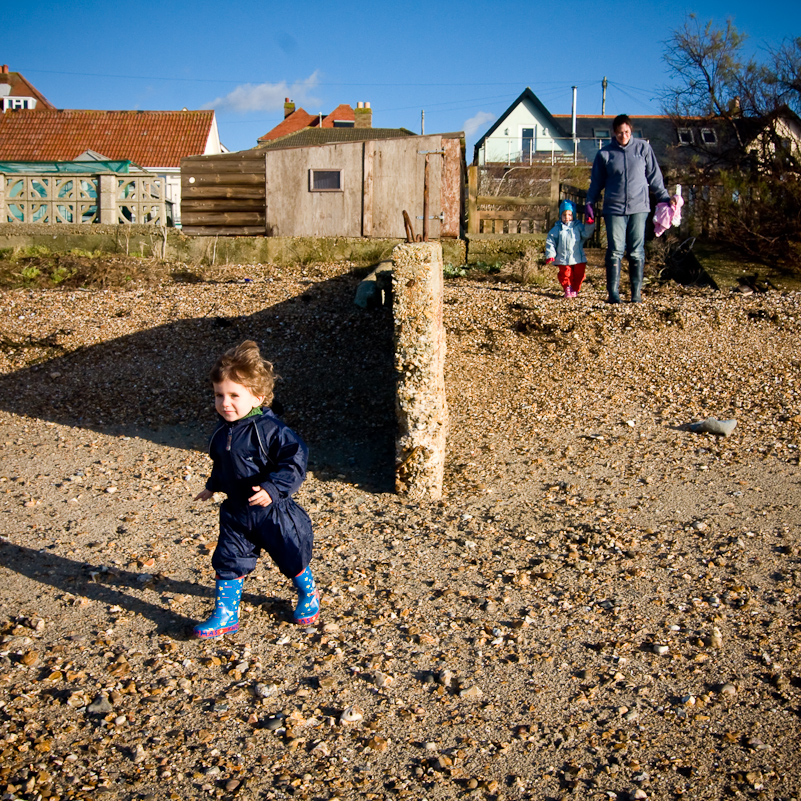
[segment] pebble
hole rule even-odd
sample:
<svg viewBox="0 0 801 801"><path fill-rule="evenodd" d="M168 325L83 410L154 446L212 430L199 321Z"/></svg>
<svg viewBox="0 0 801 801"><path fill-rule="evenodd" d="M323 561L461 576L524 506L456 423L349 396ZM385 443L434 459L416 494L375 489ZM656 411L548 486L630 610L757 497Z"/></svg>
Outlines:
<svg viewBox="0 0 801 801"><path fill-rule="evenodd" d="M736 686L732 683L728 682L723 684L720 688L720 695L733 696L736 694Z"/></svg>
<svg viewBox="0 0 801 801"><path fill-rule="evenodd" d="M262 727L270 731L274 731L285 726L285 716L281 713L276 713L266 717Z"/></svg>
<svg viewBox="0 0 801 801"><path fill-rule="evenodd" d="M340 724L347 724L356 723L362 721L364 716L363 711L357 706L353 705L345 708L339 716L339 720Z"/></svg>
<svg viewBox="0 0 801 801"><path fill-rule="evenodd" d="M669 646L665 644L655 644L651 647L654 653L661 656L666 655L670 652Z"/></svg>
<svg viewBox="0 0 801 801"><path fill-rule="evenodd" d="M87 707L87 711L96 715L105 715L113 711L113 706L106 695L101 694Z"/></svg>

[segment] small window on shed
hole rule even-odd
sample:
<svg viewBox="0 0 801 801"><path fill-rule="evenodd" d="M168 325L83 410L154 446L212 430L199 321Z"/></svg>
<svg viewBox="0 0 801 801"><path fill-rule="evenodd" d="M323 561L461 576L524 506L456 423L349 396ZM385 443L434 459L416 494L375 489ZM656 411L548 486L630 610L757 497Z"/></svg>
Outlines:
<svg viewBox="0 0 801 801"><path fill-rule="evenodd" d="M338 191L342 191L342 170L336 169L310 169L309 174L309 191L315 192Z"/></svg>
<svg viewBox="0 0 801 801"><path fill-rule="evenodd" d="M607 140L611 139L611 134L609 130L604 128L594 128L593 131L593 138L598 139L602 139Z"/></svg>
<svg viewBox="0 0 801 801"><path fill-rule="evenodd" d="M680 145L689 145L693 144L693 135L691 129L687 128L677 129L678 140Z"/></svg>
<svg viewBox="0 0 801 801"><path fill-rule="evenodd" d="M709 145L713 145L717 143L716 135L715 131L709 128L701 128L701 139L703 143Z"/></svg>

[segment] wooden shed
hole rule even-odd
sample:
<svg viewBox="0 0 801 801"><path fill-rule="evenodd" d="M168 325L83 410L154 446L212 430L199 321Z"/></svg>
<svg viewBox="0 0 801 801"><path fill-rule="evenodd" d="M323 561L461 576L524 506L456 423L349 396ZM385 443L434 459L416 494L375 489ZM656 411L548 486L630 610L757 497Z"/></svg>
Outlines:
<svg viewBox="0 0 801 801"><path fill-rule="evenodd" d="M331 129L304 132L305 139L322 136L341 139L318 144L303 144L298 140L280 141L261 148L222 155L184 158L181 164L183 231L190 235L243 235L327 237L405 238L403 212L407 211L417 234L422 231L424 195L428 196L429 238L459 238L463 214L465 177L464 136L461 132L418 136L392 128L394 136L381 137L385 129Z"/></svg>

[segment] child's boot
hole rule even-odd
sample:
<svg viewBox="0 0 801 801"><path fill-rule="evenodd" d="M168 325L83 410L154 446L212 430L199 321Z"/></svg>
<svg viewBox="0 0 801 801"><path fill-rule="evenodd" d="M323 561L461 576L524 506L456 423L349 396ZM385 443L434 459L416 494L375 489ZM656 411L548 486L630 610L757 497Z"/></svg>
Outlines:
<svg viewBox="0 0 801 801"><path fill-rule="evenodd" d="M239 630L239 608L243 587L244 576L236 579L228 580L216 579L216 595L214 612L208 620L195 626L193 630L196 637L201 638L216 638L228 633L233 633Z"/></svg>
<svg viewBox="0 0 801 801"><path fill-rule="evenodd" d="M319 617L320 609L320 594L316 587L310 566L307 566L300 574L292 579L294 585L298 593L298 603L293 614L293 620L295 624L306 626L314 624Z"/></svg>

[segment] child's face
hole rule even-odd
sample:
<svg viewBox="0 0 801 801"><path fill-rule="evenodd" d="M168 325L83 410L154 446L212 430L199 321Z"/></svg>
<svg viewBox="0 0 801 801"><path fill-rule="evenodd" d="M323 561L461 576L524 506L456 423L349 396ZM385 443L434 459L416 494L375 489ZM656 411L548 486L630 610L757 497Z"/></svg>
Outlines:
<svg viewBox="0 0 801 801"><path fill-rule="evenodd" d="M564 224L567 224L573 221L573 214L571 210L566 210L562 212L561 219Z"/></svg>
<svg viewBox="0 0 801 801"><path fill-rule="evenodd" d="M248 387L228 379L218 383L214 383L215 403L216 410L225 420L230 422L238 420L250 413L253 409L262 405L264 397L255 396Z"/></svg>

